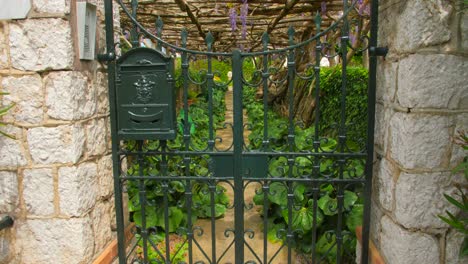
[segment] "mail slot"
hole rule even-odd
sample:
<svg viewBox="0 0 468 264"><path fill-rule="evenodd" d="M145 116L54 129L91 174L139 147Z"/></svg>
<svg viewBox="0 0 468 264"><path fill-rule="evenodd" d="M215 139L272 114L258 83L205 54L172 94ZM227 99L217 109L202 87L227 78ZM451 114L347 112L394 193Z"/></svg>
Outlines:
<svg viewBox="0 0 468 264"><path fill-rule="evenodd" d="M165 55L157 50L145 48L137 48L128 52L117 60L116 69L116 91L118 134L119 138L124 139L135 139L139 140L152 139L168 140L176 137L175 99L174 78L174 68L173 59Z"/></svg>

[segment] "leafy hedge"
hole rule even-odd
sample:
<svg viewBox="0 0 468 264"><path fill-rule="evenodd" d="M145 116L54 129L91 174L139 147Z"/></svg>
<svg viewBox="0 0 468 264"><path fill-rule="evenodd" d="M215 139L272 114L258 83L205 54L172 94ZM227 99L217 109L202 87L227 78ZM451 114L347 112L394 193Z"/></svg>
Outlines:
<svg viewBox="0 0 468 264"><path fill-rule="evenodd" d="M355 141L367 138L367 105L368 69L361 67L347 67L347 75L346 106L346 119L348 139ZM342 86L342 71L341 66L327 68L322 68L320 74L320 86L321 92L320 101L320 123L325 133L333 137L338 133L336 125L340 123L342 94L341 90Z"/></svg>

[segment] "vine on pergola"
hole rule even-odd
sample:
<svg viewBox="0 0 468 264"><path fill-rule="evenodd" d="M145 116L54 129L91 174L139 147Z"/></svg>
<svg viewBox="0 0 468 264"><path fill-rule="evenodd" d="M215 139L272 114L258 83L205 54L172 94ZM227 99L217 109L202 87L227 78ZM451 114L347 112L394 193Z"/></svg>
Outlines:
<svg viewBox="0 0 468 264"><path fill-rule="evenodd" d="M214 38L214 43L213 47L215 51L229 51L238 48L250 51L262 49L261 40L264 31L270 35L270 41L269 48L281 48L289 45L287 30L291 25L295 30L296 43L306 39L316 32L314 20L318 12L322 17L321 29L325 29L338 19L343 12L343 0L138 0L123 0L130 10L137 1L136 12L138 21L148 29L155 31L155 21L160 17L164 24L162 37L165 41L175 44L180 42L180 34L183 28L187 29L189 35L188 48L196 50L206 50L205 40L207 32L211 32ZM352 45L359 46L363 36L367 35L369 28L368 0L348 0L348 5L356 1L355 10L349 17L350 25L350 37ZM123 13L121 17L122 28L132 29L131 20ZM333 32L326 37L328 43L336 43L337 38L341 36L340 30Z"/></svg>

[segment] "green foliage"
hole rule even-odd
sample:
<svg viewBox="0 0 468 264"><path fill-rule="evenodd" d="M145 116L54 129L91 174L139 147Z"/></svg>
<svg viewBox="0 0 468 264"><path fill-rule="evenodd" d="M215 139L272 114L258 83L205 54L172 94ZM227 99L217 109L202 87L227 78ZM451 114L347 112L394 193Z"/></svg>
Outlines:
<svg viewBox="0 0 468 264"><path fill-rule="evenodd" d="M346 121L348 138L355 141L367 138L367 122L362 122L367 120L367 101L368 73L367 69L360 67L347 67L347 86L345 102L346 102ZM320 73L321 101L320 113L322 128L330 134L330 136L334 136L337 132L335 126L340 122L342 93L342 68L340 66L329 68L322 68Z"/></svg>
<svg viewBox="0 0 468 264"><path fill-rule="evenodd" d="M346 126L348 139L355 142L364 142L367 137L367 104L368 70L362 67L356 67L348 66L346 72L347 76L346 95L345 99L346 107L345 114L346 118L345 122ZM328 67L321 68L320 73L320 131L326 134L330 137L336 137L341 119L342 85L343 85L342 76L342 71L341 66ZM296 87L314 87L315 81L311 82L307 85L301 85L306 81L298 79ZM312 72L307 73L312 75Z"/></svg>
<svg viewBox="0 0 468 264"><path fill-rule="evenodd" d="M272 182L269 186L270 190L267 195L259 193L254 196L254 204L263 205L266 199L270 207L262 209L268 211L269 223L270 230L267 235L268 239L273 242L283 241L284 237L280 235L279 230L283 230L290 224L293 231L298 230L301 235L296 235L292 243L298 252L310 253L312 249L312 228L315 220L317 240L316 253L328 261L327 263L334 263L336 256L335 236L326 231L336 229L339 203L343 205L341 209L345 226L343 232L349 238L343 244L345 252L354 252L355 242L354 231L357 226L362 224L363 205L358 196L360 190L356 188L342 191L343 200L339 202L337 186L330 184L321 184L320 193L316 202L314 203L312 186L299 183L289 185L284 182ZM255 150L262 147L264 116L263 104L255 99L255 88L244 87L244 106L247 110L248 118L252 130L249 136L250 147ZM271 110L268 113L268 134L272 149L282 149L287 143L288 121ZM295 127L295 151L312 151L313 147L309 137L315 132L314 127L303 128ZM280 178L288 175L290 163L286 157L270 158L269 167L269 173L271 177ZM292 168L292 177L300 177L312 174L313 166L313 157L297 157ZM364 163L359 160L352 160L344 166L343 178L351 178L357 175L363 175ZM322 159L320 163L320 172L335 177L339 174L339 170L332 159ZM321 151L330 151L336 148L338 142L331 138L321 144ZM293 194L293 208L288 212L288 194ZM350 142L350 148L357 150L357 145Z"/></svg>
<svg viewBox="0 0 468 264"><path fill-rule="evenodd" d="M460 257L468 256L468 197L465 192L466 189L461 186L456 186L458 190L457 197L449 196L451 195L444 194L445 199L450 203L455 206L461 211L460 215L456 216L447 210L446 211L446 216L440 215L439 216L440 219L462 234L464 234L464 239L461 246L460 251ZM458 173L462 172L468 181L468 156L465 155L463 160L453 171L453 173ZM456 143L462 147L466 152L468 149L468 134L464 131L459 131Z"/></svg>
<svg viewBox="0 0 468 264"><path fill-rule="evenodd" d="M149 264L159 264L168 263L163 261L166 256L166 250L165 237L161 234L153 233L149 235L149 240L151 241L148 252L148 259L150 260ZM173 237L169 248L170 250L170 257L169 263L183 263L185 262L188 249L188 244L182 241L178 241L182 238ZM139 256L143 254L142 240L139 241L140 247L137 248L136 252ZM154 250L151 244L158 245L158 251ZM137 238L141 237L137 234Z"/></svg>
<svg viewBox="0 0 468 264"><path fill-rule="evenodd" d="M11 105L1 108L0 109L0 118L8 113L8 111L16 104L11 104ZM0 135L1 135L14 139L14 136L13 136L9 134L4 132L5 131L0 130ZM3 126L7 125L6 124L0 121L0 127ZM0 92L0 96L8 94L9 93Z"/></svg>

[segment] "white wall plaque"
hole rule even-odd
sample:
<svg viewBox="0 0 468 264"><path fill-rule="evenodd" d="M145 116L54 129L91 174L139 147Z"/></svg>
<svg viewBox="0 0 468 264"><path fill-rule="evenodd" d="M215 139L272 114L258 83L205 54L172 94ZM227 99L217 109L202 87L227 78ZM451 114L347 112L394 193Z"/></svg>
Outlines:
<svg viewBox="0 0 468 264"><path fill-rule="evenodd" d="M92 4L85 2L77 2L77 23L80 59L87 60L94 60L95 45L96 33L96 23L97 19L96 10L96 6Z"/></svg>
<svg viewBox="0 0 468 264"><path fill-rule="evenodd" d="M27 15L31 8L31 0L0 0L0 20L17 19L22 19L26 18Z"/></svg>

